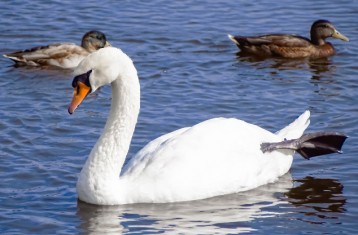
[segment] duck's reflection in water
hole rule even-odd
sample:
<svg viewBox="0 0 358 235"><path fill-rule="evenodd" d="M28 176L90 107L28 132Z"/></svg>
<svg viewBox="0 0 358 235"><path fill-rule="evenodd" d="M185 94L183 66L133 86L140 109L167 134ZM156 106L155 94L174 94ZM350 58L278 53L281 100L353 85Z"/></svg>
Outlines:
<svg viewBox="0 0 358 235"><path fill-rule="evenodd" d="M270 58L260 57L249 55L241 52L237 52L236 57L237 61L241 63L247 63L259 69L270 68L277 70L295 70L310 71L312 75L312 79L319 80L321 77L321 75L334 72L336 67L331 58L322 58L318 59L302 58L291 59L283 58Z"/></svg>
<svg viewBox="0 0 358 235"><path fill-rule="evenodd" d="M270 184L245 192L202 200L167 204L140 204L116 206L100 206L90 205L79 201L77 213L81 220L81 230L86 234L117 234L130 232L139 233L158 233L162 232L188 234L211 234L218 230L221 234L230 233L250 232L256 230L248 222L258 219L268 218L292 212L291 207L303 208L311 216L321 216L328 212L340 212L344 211L345 200L342 195L342 185L335 180L327 179L317 179L310 177L296 181L299 185L293 188L293 182L290 174L285 174L278 182ZM290 208L284 210L281 208Z"/></svg>

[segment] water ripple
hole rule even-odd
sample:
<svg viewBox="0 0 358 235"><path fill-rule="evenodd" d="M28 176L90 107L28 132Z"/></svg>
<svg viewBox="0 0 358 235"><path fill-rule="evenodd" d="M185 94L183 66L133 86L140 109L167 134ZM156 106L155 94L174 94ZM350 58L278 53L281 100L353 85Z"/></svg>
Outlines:
<svg viewBox="0 0 358 235"><path fill-rule="evenodd" d="M72 95L70 71L35 68L15 68L7 58L0 58L0 154L1 158L0 173L2 179L0 185L0 234L53 234L154 233L235 234L239 233L272 234L357 234L356 215L358 213L356 151L354 147L357 140L357 71L356 56L358 52L355 3L350 0L338 3L323 1L287 1L275 4L266 0L253 2L229 1L143 1L105 1L101 3L89 1L80 4L70 1L49 1L46 5L41 1L4 1L2 5L0 54L50 43L65 42L79 43L84 32L95 29L103 31L112 44L122 48L133 60L138 70L142 89L141 111L129 155L129 158L151 139L168 132L215 116L236 117L275 131L285 126L306 109L313 111L309 131L326 129L340 131L349 135L342 155L330 155L309 161L296 157L291 172L277 182L248 192L192 202L158 205L130 205L115 207L98 207L77 202L75 187L77 177L106 120L110 104L110 88L106 87L89 96L74 116L69 116L66 109ZM337 49L337 55L323 60L260 60L242 57L226 34L255 35L265 33L292 33L308 36L311 23L320 18L331 20L340 31L352 39L349 43L330 39Z"/></svg>

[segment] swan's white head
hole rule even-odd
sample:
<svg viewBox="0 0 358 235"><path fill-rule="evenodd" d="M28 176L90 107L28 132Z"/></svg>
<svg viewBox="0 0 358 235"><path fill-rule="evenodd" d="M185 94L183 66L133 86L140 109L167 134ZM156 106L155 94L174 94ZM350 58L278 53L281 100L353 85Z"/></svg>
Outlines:
<svg viewBox="0 0 358 235"><path fill-rule="evenodd" d="M74 72L75 76L73 80L72 85L74 89L74 93L72 101L68 108L68 111L71 115L81 103L85 99L87 95L96 91L100 87L111 83L116 80L120 78L122 74L125 74L128 63L133 64L130 58L124 53L120 49L113 47L107 47L92 53L85 58L77 67Z"/></svg>

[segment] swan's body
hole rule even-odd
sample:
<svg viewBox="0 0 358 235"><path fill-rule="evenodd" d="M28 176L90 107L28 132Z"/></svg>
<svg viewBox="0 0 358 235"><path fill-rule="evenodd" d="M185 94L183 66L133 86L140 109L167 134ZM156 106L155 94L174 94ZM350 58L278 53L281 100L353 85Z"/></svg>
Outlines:
<svg viewBox="0 0 358 235"><path fill-rule="evenodd" d="M90 31L83 35L81 45L77 45L73 43L62 43L52 44L45 46L34 47L30 49L15 52L3 55L8 58L14 61L16 65L37 66L52 66L61 68L66 69L74 68L86 57L91 53L99 49L110 45L106 39L105 35L101 32L97 31Z"/></svg>
<svg viewBox="0 0 358 235"><path fill-rule="evenodd" d="M80 174L77 185L78 196L80 200L94 204L109 205L133 203L159 203L183 201L200 199L247 190L275 181L290 169L293 159L294 149L281 149L263 153L260 145L265 142L279 142L285 139L295 139L300 137L309 124L309 111L305 112L293 123L275 134L256 126L237 119L217 118L208 120L191 127L183 128L162 136L150 142L123 167L138 117L140 105L140 88L136 70L130 58L118 49L111 47L102 49L89 55L75 70L76 77L73 82L75 90L73 101L69 107L69 113L73 112L89 92L94 92L98 87L111 83L112 87L112 101L110 114L103 132L93 149Z"/></svg>

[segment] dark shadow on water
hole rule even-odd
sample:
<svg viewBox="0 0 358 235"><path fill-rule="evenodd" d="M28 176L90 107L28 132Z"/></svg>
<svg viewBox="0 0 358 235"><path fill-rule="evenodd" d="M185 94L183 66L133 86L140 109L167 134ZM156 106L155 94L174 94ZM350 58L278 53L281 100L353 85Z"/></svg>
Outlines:
<svg viewBox="0 0 358 235"><path fill-rule="evenodd" d="M332 179L321 179L310 177L306 177L306 178L294 181L297 186L288 191L285 195L290 203L299 209L299 213L306 215L302 219L308 222L314 221L316 223L318 219L337 219L337 213L342 213L346 212L345 203L346 205L346 199L343 195L343 186L338 180ZM309 220L311 216L312 220Z"/></svg>
<svg viewBox="0 0 358 235"><path fill-rule="evenodd" d="M215 232L226 233L252 232L258 230L257 226L265 227L264 220L278 216L289 217L289 221L301 220L316 223L317 217L321 221L334 218L336 213L344 213L346 200L342 194L343 186L335 179L320 179L309 177L295 181L295 188L290 174L286 174L278 182L270 184L245 192L195 201L165 204L139 204L115 206L97 206L78 201L77 214L81 221L80 229L84 234L114 233L118 234L130 232L139 233L174 233L210 234ZM268 223L266 229L273 226ZM261 223L254 223L257 219ZM271 228L272 233L276 228Z"/></svg>
<svg viewBox="0 0 358 235"><path fill-rule="evenodd" d="M323 59L311 60L308 61L310 70L312 74L312 80L320 80L322 77L322 75L332 74L336 69L336 67L335 65L330 58L321 58Z"/></svg>

